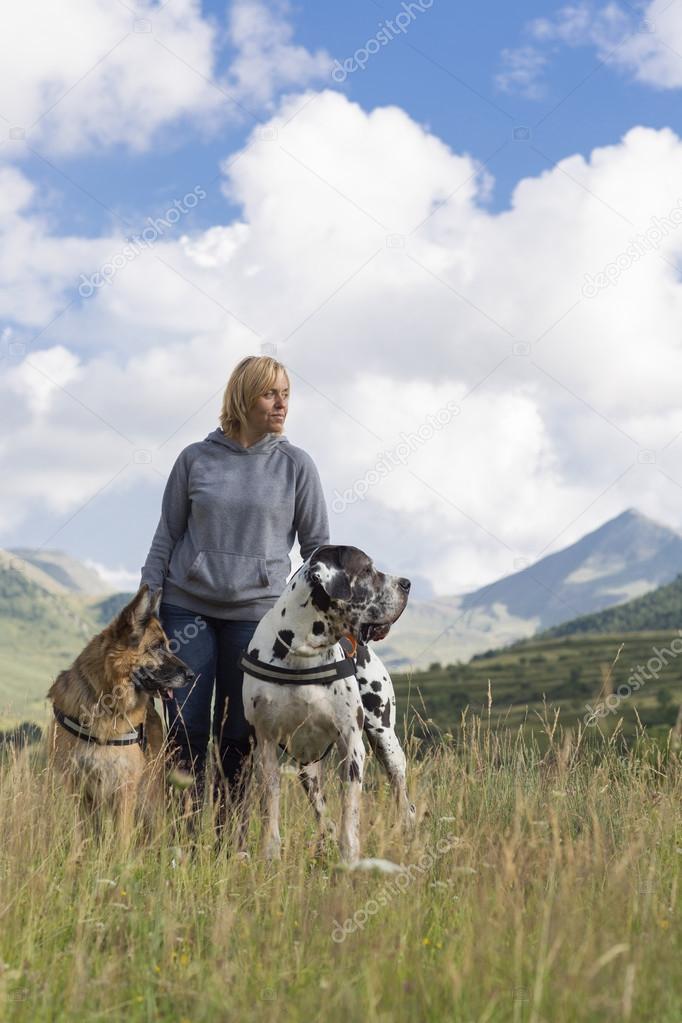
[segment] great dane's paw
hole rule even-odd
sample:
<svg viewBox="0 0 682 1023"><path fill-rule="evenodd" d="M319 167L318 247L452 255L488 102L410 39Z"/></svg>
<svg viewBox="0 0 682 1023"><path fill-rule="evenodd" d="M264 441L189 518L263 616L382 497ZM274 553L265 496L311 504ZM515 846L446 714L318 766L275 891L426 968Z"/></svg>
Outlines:
<svg viewBox="0 0 682 1023"><path fill-rule="evenodd" d="M281 860L281 845L279 841L273 840L269 840L264 844L263 853L265 859L271 862Z"/></svg>
<svg viewBox="0 0 682 1023"><path fill-rule="evenodd" d="M359 846L355 846L341 845L339 848L340 860L343 865L347 867L352 867L359 859Z"/></svg>

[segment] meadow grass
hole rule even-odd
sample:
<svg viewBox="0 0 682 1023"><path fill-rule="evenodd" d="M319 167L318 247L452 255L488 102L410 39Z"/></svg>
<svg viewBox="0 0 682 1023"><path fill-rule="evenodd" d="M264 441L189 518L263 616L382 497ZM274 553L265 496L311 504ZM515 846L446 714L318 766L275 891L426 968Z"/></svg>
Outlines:
<svg viewBox="0 0 682 1023"><path fill-rule="evenodd" d="M0 1019L20 1023L66 1020L212 1021L488 1021L518 1023L642 1020L675 1023L682 1019L679 907L681 771L673 744L652 743L642 732L626 745L620 735L564 733L548 724L541 744L522 732L496 731L485 720L465 718L460 729L418 756L418 742L409 742L409 782L420 820L413 834L404 834L382 774L371 761L363 797L362 854L404 865L400 874L341 869L334 848L315 858L313 816L292 772L283 773L283 857L273 864L258 856L259 821L252 820L248 861L215 844L210 808L205 808L191 842L175 801L164 813L160 837L150 843L140 829L134 849L123 853L107 820L99 833L74 828L74 801L59 787L51 786L39 756L26 752L6 757L0 778ZM338 787L330 780L332 810L338 811Z"/></svg>

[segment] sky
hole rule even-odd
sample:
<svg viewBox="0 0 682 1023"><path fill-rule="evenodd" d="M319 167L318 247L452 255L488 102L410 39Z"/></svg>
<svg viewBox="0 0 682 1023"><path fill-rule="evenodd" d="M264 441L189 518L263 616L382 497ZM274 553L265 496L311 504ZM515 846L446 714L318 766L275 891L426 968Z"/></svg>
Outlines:
<svg viewBox="0 0 682 1023"><path fill-rule="evenodd" d="M682 1L571 4L364 0L338 2L66 0L57 8L26 0L7 11L0 46L0 546L59 549L98 566L114 587L135 587L158 519L165 480L178 452L216 427L222 390L235 363L246 354L275 354L289 369L292 393L285 435L313 455L329 506L332 542L359 545L384 569L416 579L415 595L461 593L489 582L572 542L629 506L682 530L681 302L682 232Z"/></svg>

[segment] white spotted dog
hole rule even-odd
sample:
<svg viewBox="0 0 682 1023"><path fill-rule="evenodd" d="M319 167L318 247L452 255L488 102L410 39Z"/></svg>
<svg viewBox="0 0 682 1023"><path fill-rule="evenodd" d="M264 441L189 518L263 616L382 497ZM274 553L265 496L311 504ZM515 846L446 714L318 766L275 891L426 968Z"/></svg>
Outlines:
<svg viewBox="0 0 682 1023"><path fill-rule="evenodd" d="M243 696L245 715L255 730L255 773L263 786L265 817L264 843L266 856L277 859L280 850L278 745L285 749L300 764L300 777L316 813L322 832L334 830L327 820L321 784L321 760L335 743L340 753L343 800L339 843L342 859L352 863L359 857L359 804L365 758L363 729L389 777L406 819L415 816L405 785L406 759L395 732L395 698L389 673L366 642L383 639L406 606L411 581L376 571L370 558L356 547L325 545L318 547L293 576L277 602L260 621L240 664L244 671ZM357 662L345 655L340 640L347 635L357 643Z"/></svg>

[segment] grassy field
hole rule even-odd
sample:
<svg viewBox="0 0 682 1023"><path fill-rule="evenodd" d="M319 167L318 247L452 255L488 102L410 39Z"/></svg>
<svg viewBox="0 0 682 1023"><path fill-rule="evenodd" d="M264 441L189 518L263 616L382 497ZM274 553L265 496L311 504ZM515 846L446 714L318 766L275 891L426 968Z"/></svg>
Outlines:
<svg viewBox="0 0 682 1023"><path fill-rule="evenodd" d="M415 1021L569 1023L635 1020L678 1023L682 1016L680 893L682 776L679 756L669 743L653 742L642 733L626 745L622 736L548 729L544 743L466 715L462 732L418 757L410 745L410 789L419 811L419 824L411 838L396 823L385 783L372 761L363 803L363 855L389 859L405 868L396 874L341 870L333 850L318 860L312 855L313 821L294 776L285 773L283 789L283 860L269 865L257 856L258 820L252 822L248 862L213 847L211 817L205 812L193 851L175 810L167 810L160 840L123 853L111 833L75 835L72 804L61 790L51 790L37 753L7 759L0 774L0 1019L22 1023L69 1020L190 1021Z"/></svg>

